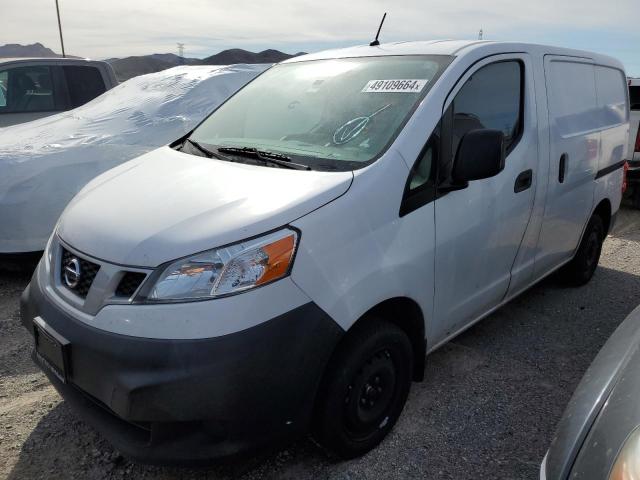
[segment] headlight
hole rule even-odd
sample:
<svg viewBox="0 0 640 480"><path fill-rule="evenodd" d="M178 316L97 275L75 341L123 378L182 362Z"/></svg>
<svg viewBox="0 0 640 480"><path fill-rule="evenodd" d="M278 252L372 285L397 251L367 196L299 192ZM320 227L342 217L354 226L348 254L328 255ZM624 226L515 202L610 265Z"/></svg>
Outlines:
<svg viewBox="0 0 640 480"><path fill-rule="evenodd" d="M178 260L167 266L156 280L146 297L146 301L172 301L206 299L236 293L275 281L287 275L291 268L298 239L297 231L284 229L257 238L203 252Z"/></svg>
<svg viewBox="0 0 640 480"><path fill-rule="evenodd" d="M640 478L640 428L636 428L628 437L616 459L613 467L609 476L609 480L635 480Z"/></svg>

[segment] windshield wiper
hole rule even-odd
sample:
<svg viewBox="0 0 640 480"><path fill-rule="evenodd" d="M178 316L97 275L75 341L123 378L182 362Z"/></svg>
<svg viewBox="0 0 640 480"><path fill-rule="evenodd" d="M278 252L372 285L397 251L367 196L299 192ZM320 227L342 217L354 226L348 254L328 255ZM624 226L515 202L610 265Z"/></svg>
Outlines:
<svg viewBox="0 0 640 480"><path fill-rule="evenodd" d="M216 154L212 151L207 149L201 145L197 142L188 138L187 137L186 142L188 142L207 157L210 158L218 158Z"/></svg>
<svg viewBox="0 0 640 480"><path fill-rule="evenodd" d="M275 152L261 150L251 147L219 147L217 152L250 157L266 163L272 163L287 168L302 170L311 170L310 166L298 163L292 162L291 158L285 155Z"/></svg>

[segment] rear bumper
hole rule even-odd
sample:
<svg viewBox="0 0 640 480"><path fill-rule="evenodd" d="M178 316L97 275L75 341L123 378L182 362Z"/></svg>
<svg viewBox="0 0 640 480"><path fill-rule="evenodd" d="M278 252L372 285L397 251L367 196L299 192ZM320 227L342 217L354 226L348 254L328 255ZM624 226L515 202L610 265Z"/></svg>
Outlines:
<svg viewBox="0 0 640 480"><path fill-rule="evenodd" d="M640 154L635 154L633 160L627 160L628 169L627 172L627 178L630 183L636 183L640 182Z"/></svg>
<svg viewBox="0 0 640 480"><path fill-rule="evenodd" d="M21 315L24 326L33 334L33 320L37 315L71 343L70 369L66 385L45 370L54 385L71 406L124 454L136 460L151 463L183 463L204 462L271 445L307 430L316 390L329 357L344 331L314 303L308 303L266 322L240 332L209 339L187 340L164 340L125 336L97 329L76 320L53 304L41 290L37 281L32 281L21 297Z"/></svg>

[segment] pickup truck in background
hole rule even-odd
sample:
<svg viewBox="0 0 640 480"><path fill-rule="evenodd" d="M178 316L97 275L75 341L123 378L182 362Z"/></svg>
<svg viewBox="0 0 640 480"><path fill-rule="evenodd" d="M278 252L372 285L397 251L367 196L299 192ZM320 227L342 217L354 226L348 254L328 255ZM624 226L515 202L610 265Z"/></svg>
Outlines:
<svg viewBox="0 0 640 480"><path fill-rule="evenodd" d="M630 103L630 130L628 154L628 168L627 176L631 191L631 197L634 208L640 208L640 78L629 78L628 80Z"/></svg>
<svg viewBox="0 0 640 480"><path fill-rule="evenodd" d="M82 59L60 58L8 58L0 60L0 128L26 122L75 108L84 104L117 85L115 74L111 66L105 62Z"/></svg>

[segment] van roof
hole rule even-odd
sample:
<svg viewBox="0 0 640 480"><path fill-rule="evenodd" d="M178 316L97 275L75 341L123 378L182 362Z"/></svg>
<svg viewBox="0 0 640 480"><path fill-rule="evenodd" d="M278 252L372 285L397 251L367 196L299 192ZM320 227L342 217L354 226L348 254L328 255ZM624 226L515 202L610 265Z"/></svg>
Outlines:
<svg viewBox="0 0 640 480"><path fill-rule="evenodd" d="M444 39L442 40L418 41L411 41L388 43L373 47L368 44L339 49L335 49L304 55L287 60L282 63L291 63L309 60L371 56L400 55L447 55L456 56L465 55L474 52L489 55L510 52L522 52L561 55L588 58L592 59L598 63L617 67L623 69L622 63L611 57L591 52L529 43L513 42L504 42L481 40L456 40Z"/></svg>

